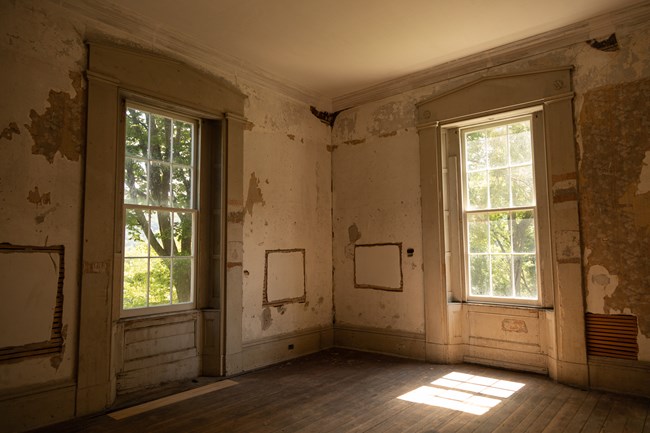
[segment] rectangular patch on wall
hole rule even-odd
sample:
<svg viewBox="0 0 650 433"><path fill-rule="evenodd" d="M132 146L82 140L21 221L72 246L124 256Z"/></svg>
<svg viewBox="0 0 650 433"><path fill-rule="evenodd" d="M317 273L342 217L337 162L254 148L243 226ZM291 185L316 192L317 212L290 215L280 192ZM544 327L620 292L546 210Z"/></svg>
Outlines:
<svg viewBox="0 0 650 433"><path fill-rule="evenodd" d="M0 361L11 360L27 357L60 353L63 345L62 328L64 261L64 246L41 247L0 244L0 273L3 277L0 281L0 295L3 300L0 304L0 325L4 331L0 335Z"/></svg>
<svg viewBox="0 0 650 433"><path fill-rule="evenodd" d="M378 244L355 245L354 262L354 283L356 288L368 288L380 290L395 291L403 291L403 285L401 243L382 243Z"/></svg>
<svg viewBox="0 0 650 433"><path fill-rule="evenodd" d="M263 301L263 305L279 305L287 303L300 302L305 302L306 297L305 270L305 249L289 249L281 250L266 250Z"/></svg>
<svg viewBox="0 0 650 433"><path fill-rule="evenodd" d="M586 322L587 352L589 356L600 356L613 358L637 360L638 354L638 347L637 338L638 332L637 317L633 315L611 315L586 313Z"/></svg>

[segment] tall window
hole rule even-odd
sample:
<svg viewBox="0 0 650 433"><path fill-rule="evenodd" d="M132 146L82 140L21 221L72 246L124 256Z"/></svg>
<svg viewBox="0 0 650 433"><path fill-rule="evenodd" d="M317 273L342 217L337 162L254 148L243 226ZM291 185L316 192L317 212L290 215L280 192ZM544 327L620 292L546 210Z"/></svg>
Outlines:
<svg viewBox="0 0 650 433"><path fill-rule="evenodd" d="M462 218L464 226L464 243L466 262L466 282L469 299L486 300L493 298L507 298L533 301L538 299L536 196L533 156L533 143L531 131L531 115L501 122L478 125L460 129L462 152Z"/></svg>
<svg viewBox="0 0 650 433"><path fill-rule="evenodd" d="M124 182L123 231L124 235L122 309L129 310L194 303L194 272L195 268L197 211L196 200L197 170L197 121L179 116L132 105L127 105L125 115Z"/></svg>

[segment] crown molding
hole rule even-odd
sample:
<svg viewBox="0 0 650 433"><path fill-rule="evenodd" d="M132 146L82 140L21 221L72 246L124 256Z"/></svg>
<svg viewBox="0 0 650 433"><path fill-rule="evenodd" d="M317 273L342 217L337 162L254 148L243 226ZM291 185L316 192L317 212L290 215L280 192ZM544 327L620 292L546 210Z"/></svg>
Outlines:
<svg viewBox="0 0 650 433"><path fill-rule="evenodd" d="M243 83L261 86L306 104L316 106L331 111L331 99L319 93L288 81L241 59L216 50L199 40L178 32L166 32L158 26L153 25L143 16L113 5L99 1L60 0L54 2L87 26L84 37L98 40L125 37L124 42L162 54L192 65L210 73L219 75L241 89L240 79Z"/></svg>
<svg viewBox="0 0 650 433"><path fill-rule="evenodd" d="M646 1L589 19L511 43L416 72L385 81L369 87L333 98L332 103L332 111L337 111L379 100L422 87L489 68L505 64L531 56L578 43L582 43L593 38L607 36L615 32L618 27L639 25L650 21L650 1Z"/></svg>

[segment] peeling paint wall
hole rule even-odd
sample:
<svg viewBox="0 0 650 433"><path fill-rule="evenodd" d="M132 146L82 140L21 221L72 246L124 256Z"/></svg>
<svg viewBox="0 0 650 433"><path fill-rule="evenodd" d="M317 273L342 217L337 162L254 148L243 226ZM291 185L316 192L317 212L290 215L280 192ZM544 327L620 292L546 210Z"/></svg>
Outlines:
<svg viewBox="0 0 650 433"><path fill-rule="evenodd" d="M26 1L0 3L0 54L4 81L0 119L0 242L24 245L64 245L66 253L63 320L66 338L63 357L55 362L46 357L2 365L0 369L0 395L31 387L31 392L50 387L55 383L75 383L77 348L83 197L86 102L86 84L84 75L86 56L85 39L138 47L177 59L183 59L183 54L161 45L136 29L130 34L113 28L100 17L84 19L63 8L58 2ZM279 93L231 76L225 76L248 96L244 114L249 119L244 138L244 211L227 215L229 221L243 222L245 231L242 275L244 280L243 307L243 343L290 333L332 327L331 212L331 154L327 147L331 144L331 129L313 116L309 106ZM263 308L265 250L305 249L305 301ZM213 74L218 80L219 73L202 64L191 65ZM110 272L110 263L105 263L102 272ZM62 412L59 417L72 416Z"/></svg>
<svg viewBox="0 0 650 433"><path fill-rule="evenodd" d="M556 234L555 252L558 263L580 263L581 252L584 259L582 273L583 287L579 287L580 275L575 275L576 286L564 290L584 290L588 312L633 313L639 318L639 327L640 360L648 360L650 317L650 227L650 148L649 131L650 23L636 23L616 27L618 51L601 51L583 43L539 54L533 53L524 59L478 71L344 111L336 119L331 144L333 167L334 296L336 324L421 332L424 319L420 241L421 237L418 142L413 109L415 103L456 88L483 76L505 74L573 65L574 113L578 161L550 161L567 172L550 180L553 204L557 207L572 206L578 198L581 215L579 231L571 227ZM354 289L352 249L355 243L372 243L399 242L416 250L413 257L404 259L404 293L381 293Z"/></svg>
<svg viewBox="0 0 650 433"><path fill-rule="evenodd" d="M640 334L650 339L650 229L650 191L647 186L647 161L650 151L650 77L620 84L604 86L588 91L585 95L579 122L582 139L582 155L580 175L581 197L581 215L583 219L584 246L590 250L585 264L588 312L611 314L624 313L637 315Z"/></svg>
<svg viewBox="0 0 650 433"><path fill-rule="evenodd" d="M284 334L331 326L332 319L331 228L331 206L330 153L327 148L330 143L331 130L311 113L310 107L266 90L244 86L244 90L249 96L246 108L246 115L250 124L244 136L245 147L244 176L249 180L245 189L244 244L243 344ZM305 301L273 306L263 306L265 256L267 251L305 249Z"/></svg>
<svg viewBox="0 0 650 433"><path fill-rule="evenodd" d="M74 382L76 353L83 176L83 151L85 138L86 84L82 74L85 64L85 53L82 35L78 33L73 24L41 7L39 2L1 2L0 7L0 53L3 81L3 102L0 106L0 207L0 243L38 246L63 245L65 249L65 264L63 286L63 300L64 351L54 359L37 357L0 366L0 393L21 387L54 382ZM52 296L53 285L43 285L32 292L36 304ZM4 275L6 286L21 289L21 275Z"/></svg>
<svg viewBox="0 0 650 433"><path fill-rule="evenodd" d="M332 131L333 203L334 248L333 246L335 317L336 325L383 329L390 332L401 331L417 334L424 333L424 301L422 283L422 246L419 177L419 153L418 136L415 127L415 96L406 94L345 111L337 117ZM365 288L355 288L354 245L401 243L403 283L401 291L372 290ZM406 254L409 247L414 250L411 258ZM381 286L391 286L390 282L376 283Z"/></svg>

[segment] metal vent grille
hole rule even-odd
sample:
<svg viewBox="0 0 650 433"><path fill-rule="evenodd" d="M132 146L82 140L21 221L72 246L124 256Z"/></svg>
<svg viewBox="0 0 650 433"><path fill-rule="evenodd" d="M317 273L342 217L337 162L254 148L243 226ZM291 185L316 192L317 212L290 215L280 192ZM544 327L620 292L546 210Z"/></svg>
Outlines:
<svg viewBox="0 0 650 433"><path fill-rule="evenodd" d="M637 338L638 332L637 317L632 315L614 315L594 314L588 313L586 316L586 326L587 348L588 355L593 356L600 356L614 358L637 360L638 350Z"/></svg>

